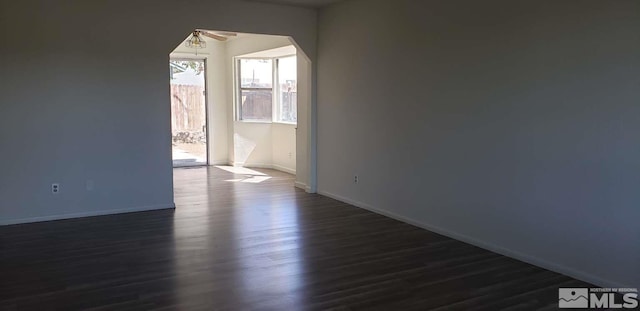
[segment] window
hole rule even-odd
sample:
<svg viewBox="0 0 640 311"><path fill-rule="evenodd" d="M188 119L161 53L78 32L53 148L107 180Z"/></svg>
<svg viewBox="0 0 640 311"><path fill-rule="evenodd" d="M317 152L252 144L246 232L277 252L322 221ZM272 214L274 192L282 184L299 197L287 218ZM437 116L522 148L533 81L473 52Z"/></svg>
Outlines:
<svg viewBox="0 0 640 311"><path fill-rule="evenodd" d="M272 121L273 95L273 61L270 59L241 59L238 61L239 83L240 87L239 98L239 115L241 120L258 121Z"/></svg>
<svg viewBox="0 0 640 311"><path fill-rule="evenodd" d="M239 58L236 63L237 95L237 119L245 121L297 123L297 76L296 55L277 58Z"/></svg>
<svg viewBox="0 0 640 311"><path fill-rule="evenodd" d="M295 123L297 122L297 71L296 56L291 56L293 57L280 58L276 60L277 68L278 86L277 97L277 116L276 120L280 122Z"/></svg>

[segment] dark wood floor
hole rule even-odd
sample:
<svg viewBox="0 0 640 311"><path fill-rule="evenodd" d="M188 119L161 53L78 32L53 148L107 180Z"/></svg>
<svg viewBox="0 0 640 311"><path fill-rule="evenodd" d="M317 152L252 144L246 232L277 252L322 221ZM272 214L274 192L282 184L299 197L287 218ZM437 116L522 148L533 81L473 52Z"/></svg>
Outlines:
<svg viewBox="0 0 640 311"><path fill-rule="evenodd" d="M175 310L444 310L557 309L558 287L589 287L585 283L459 242L319 195L311 195L294 188L292 176L272 170L262 170L267 176L235 174L216 168L175 169L175 190L177 209L0 227L0 310L143 310L152 309Z"/></svg>

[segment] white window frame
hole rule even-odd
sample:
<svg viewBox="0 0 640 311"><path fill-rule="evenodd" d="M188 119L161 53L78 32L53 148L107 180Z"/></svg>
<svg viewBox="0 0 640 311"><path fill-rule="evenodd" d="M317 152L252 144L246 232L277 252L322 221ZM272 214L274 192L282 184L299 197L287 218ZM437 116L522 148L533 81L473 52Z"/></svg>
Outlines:
<svg viewBox="0 0 640 311"><path fill-rule="evenodd" d="M281 107L280 100L279 65L279 59L293 57L297 57L296 53L274 57L234 57L234 99L235 97L234 103L235 117L236 121L251 123L276 123L292 125L297 125L297 122L282 121L279 119ZM270 121L264 120L246 120L242 118L242 90L268 90L269 88L242 88L241 61L242 59L272 60L272 87L270 88L272 93L272 115Z"/></svg>
<svg viewBox="0 0 640 311"><path fill-rule="evenodd" d="M275 107L272 110L274 114L272 118L273 122L276 123L286 124L293 125L297 125L297 122L285 121L280 120L280 114L282 107L280 100L281 100L281 87L279 77L279 63L280 59L294 57L297 62L297 54L292 54L290 55L286 55L275 57L273 62L274 64L274 78L276 82L274 90L274 103ZM298 79L296 74L296 84ZM297 99L296 101L296 108L297 106ZM296 112L297 114L297 107ZM297 115L296 118L297 121Z"/></svg>

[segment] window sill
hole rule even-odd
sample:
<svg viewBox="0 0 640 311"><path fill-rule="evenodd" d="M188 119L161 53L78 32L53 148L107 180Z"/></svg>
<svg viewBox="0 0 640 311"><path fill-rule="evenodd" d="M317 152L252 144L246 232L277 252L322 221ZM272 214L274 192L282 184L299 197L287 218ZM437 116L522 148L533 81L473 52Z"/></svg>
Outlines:
<svg viewBox="0 0 640 311"><path fill-rule="evenodd" d="M236 120L236 122L246 123L255 124L273 124L286 125L297 126L297 121L296 123L292 122L274 121L269 121L251 120Z"/></svg>
<svg viewBox="0 0 640 311"><path fill-rule="evenodd" d="M274 123L272 121L268 121L252 120L236 120L236 122L246 123L253 124L270 124Z"/></svg>

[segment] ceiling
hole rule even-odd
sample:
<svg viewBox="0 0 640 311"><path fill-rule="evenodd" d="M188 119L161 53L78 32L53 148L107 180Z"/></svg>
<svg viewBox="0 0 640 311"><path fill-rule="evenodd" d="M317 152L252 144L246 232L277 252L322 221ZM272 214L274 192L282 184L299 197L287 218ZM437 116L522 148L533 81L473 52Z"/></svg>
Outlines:
<svg viewBox="0 0 640 311"><path fill-rule="evenodd" d="M251 1L266 2L271 3L291 5L298 6L309 7L313 7L317 8L329 5L330 4L342 1L344 0L249 0Z"/></svg>

